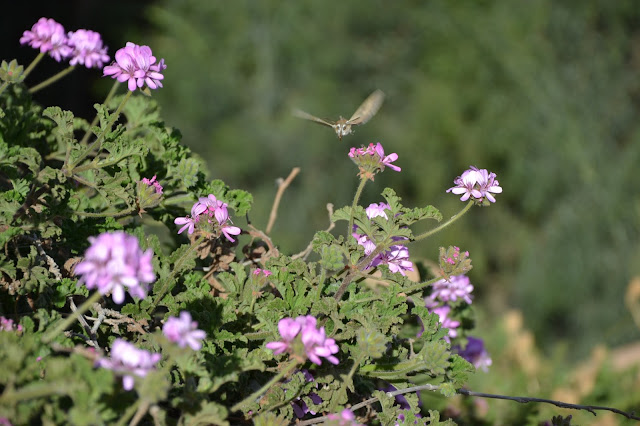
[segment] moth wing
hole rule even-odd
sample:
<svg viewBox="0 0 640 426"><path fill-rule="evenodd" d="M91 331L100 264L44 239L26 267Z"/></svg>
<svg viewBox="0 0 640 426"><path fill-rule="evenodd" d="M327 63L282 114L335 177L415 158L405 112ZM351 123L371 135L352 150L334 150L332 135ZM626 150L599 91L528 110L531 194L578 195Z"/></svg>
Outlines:
<svg viewBox="0 0 640 426"><path fill-rule="evenodd" d="M365 100L354 113L347 123L353 125L360 125L365 123L371 119L377 112L382 104L385 94L380 90L376 90L370 95Z"/></svg>
<svg viewBox="0 0 640 426"><path fill-rule="evenodd" d="M315 122L329 127L333 127L333 123L314 116L310 114L298 109L294 109L293 111L293 115L297 117Z"/></svg>

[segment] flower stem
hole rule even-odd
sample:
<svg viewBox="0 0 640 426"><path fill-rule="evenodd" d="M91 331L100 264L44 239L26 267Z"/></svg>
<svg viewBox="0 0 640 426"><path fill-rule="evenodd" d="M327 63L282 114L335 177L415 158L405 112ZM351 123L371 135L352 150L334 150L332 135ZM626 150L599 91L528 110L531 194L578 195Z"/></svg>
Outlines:
<svg viewBox="0 0 640 426"><path fill-rule="evenodd" d="M352 232L354 217L356 208L364 187L368 179L364 177L362 177L359 185L355 194L352 204L350 216L349 223L347 231L347 240Z"/></svg>
<svg viewBox="0 0 640 426"><path fill-rule="evenodd" d="M428 286L442 279L441 277L435 277L427 281L418 283L403 290L402 292L408 295L422 289L423 288Z"/></svg>
<svg viewBox="0 0 640 426"><path fill-rule="evenodd" d="M269 388L280 380L287 375L297 367L298 362L294 360L284 367L281 371L262 387L257 391L253 393L248 397L231 407L231 412L235 411L239 409L246 404L254 400L261 395L266 392Z"/></svg>
<svg viewBox="0 0 640 426"><path fill-rule="evenodd" d="M32 62L24 71L22 75L21 81L24 81L26 78L39 62L44 56L45 54L44 52L40 52Z"/></svg>
<svg viewBox="0 0 640 426"><path fill-rule="evenodd" d="M152 313L155 309L164 296L170 289L170 285L178 271L181 271L181 264L187 260L193 251L197 249L205 238L206 237L202 236L194 243L189 248L174 264L171 274L166 278L164 283L160 291L154 296L154 300L153 302L147 311L148 313Z"/></svg>
<svg viewBox="0 0 640 426"><path fill-rule="evenodd" d="M32 94L52 84L58 80L65 76L75 69L75 66L72 65L44 81L29 89L28 93Z"/></svg>
<svg viewBox="0 0 640 426"><path fill-rule="evenodd" d="M91 129L97 124L100 116L96 114L87 131L80 142L80 145L84 145L88 140L91 133ZM115 93L120 83L116 79L113 85L103 103L106 106Z"/></svg>
<svg viewBox="0 0 640 426"><path fill-rule="evenodd" d="M7 87L8 87L9 83L10 82L6 81L0 86L0 96L4 91Z"/></svg>
<svg viewBox="0 0 640 426"><path fill-rule="evenodd" d="M471 207L474 203L474 201L469 201L467 204L460 212L453 216L446 222L418 236L414 237L412 241L418 241L426 238L444 229L455 222L467 212ZM399 241L395 244L403 244L403 241Z"/></svg>
<svg viewBox="0 0 640 426"><path fill-rule="evenodd" d="M112 115L110 120L105 127L98 136L96 140L88 147L86 151L77 158L73 163L67 164L67 169L70 175L73 174L75 166L85 159L94 149L100 150L104 137L106 133L112 126L119 116L124 106L130 97L132 93L131 91L128 91L126 95L116 110Z"/></svg>
<svg viewBox="0 0 640 426"><path fill-rule="evenodd" d="M47 333L43 336L42 341L44 343L48 343L52 341L57 335L61 333L65 330L81 315L85 312L96 302L97 302L102 295L100 292L96 291L74 312L62 321L54 330Z"/></svg>

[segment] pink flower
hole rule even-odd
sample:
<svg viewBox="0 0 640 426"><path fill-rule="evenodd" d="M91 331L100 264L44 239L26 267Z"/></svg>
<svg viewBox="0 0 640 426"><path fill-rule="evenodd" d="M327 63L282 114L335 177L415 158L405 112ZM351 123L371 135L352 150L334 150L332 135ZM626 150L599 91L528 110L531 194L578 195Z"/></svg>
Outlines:
<svg viewBox="0 0 640 426"><path fill-rule="evenodd" d="M72 48L67 45L67 38L63 26L52 19L42 17L32 26L31 30L24 31L23 35L20 39L20 44L28 44L32 47L40 50L41 53L49 52L50 56L59 62L63 58L70 56L72 52Z"/></svg>
<svg viewBox="0 0 640 426"><path fill-rule="evenodd" d="M178 346L183 347L188 346L197 351L202 347L202 340L206 337L206 333L202 330L197 329L198 323L192 320L191 314L186 311L182 311L179 317L169 317L163 327L162 332L169 340L178 344Z"/></svg>
<svg viewBox="0 0 640 426"><path fill-rule="evenodd" d="M137 348L132 344L122 339L115 339L112 345L110 358L102 358L96 363L100 367L109 369L120 375L123 375L123 388L128 391L132 389L134 385L134 376L143 377L155 368L155 364L161 359L161 354L153 353Z"/></svg>
<svg viewBox="0 0 640 426"><path fill-rule="evenodd" d="M105 62L109 61L109 57L106 53L108 47L103 47L103 43L99 33L89 30L80 29L74 32L68 32L68 44L73 50L71 56L70 65L80 64L90 68L102 68Z"/></svg>
<svg viewBox="0 0 640 426"><path fill-rule="evenodd" d="M490 173L485 169L478 169L471 165L463 174L454 180L455 186L450 188L445 192L451 192L457 195L462 195L460 201L466 201L471 198L478 204L487 205L496 201L493 194L501 193L502 190L496 177L495 173Z"/></svg>
<svg viewBox="0 0 640 426"><path fill-rule="evenodd" d="M309 315L307 316L300 316L295 319L291 318L285 318L279 321L278 327L282 340L273 342L267 342L266 347L272 350L275 355L287 352L301 358L306 358L318 365L322 364L321 356L336 366L340 361L332 355L338 352L339 348L334 339L326 338L324 327L316 328L317 322L315 317Z"/></svg>
<svg viewBox="0 0 640 426"><path fill-rule="evenodd" d="M89 290L96 287L101 294L111 292L115 303L120 304L124 302L125 294L125 286L132 296L139 298L146 297L147 285L155 280L152 263L153 254L151 250L144 252L140 249L138 239L121 231L101 234L97 237L88 237L92 245L86 250L84 260L75 267L75 274L81 276L79 284L84 283Z"/></svg>
<svg viewBox="0 0 640 426"><path fill-rule="evenodd" d="M331 421L339 421L338 426L365 426L360 424L355 421L355 416L351 410L345 408L340 414L331 414L327 415L327 419Z"/></svg>
<svg viewBox="0 0 640 426"><path fill-rule="evenodd" d="M385 165L393 170L400 172L401 168L392 164L390 164L398 159L398 156L395 152L385 157L385 153L382 144L377 143L375 147L376 152L380 158L380 164L383 171Z"/></svg>
<svg viewBox="0 0 640 426"><path fill-rule="evenodd" d="M163 60L156 64L156 59L151 50L148 46L140 46L130 42L127 42L126 46L116 51L115 58L115 62L103 68L103 72L104 76L110 76L117 79L120 82L128 81L128 88L131 92L141 87L145 84L151 89L155 89L162 86L161 81L164 77L161 73L166 67Z"/></svg>
<svg viewBox="0 0 640 426"><path fill-rule="evenodd" d="M178 234L182 233L186 229L188 229L188 234L192 234L195 230L195 226L199 219L199 216L206 211L206 207L199 203L197 203L192 206L191 215L186 217L179 217L173 220L176 225L184 225L179 229Z"/></svg>

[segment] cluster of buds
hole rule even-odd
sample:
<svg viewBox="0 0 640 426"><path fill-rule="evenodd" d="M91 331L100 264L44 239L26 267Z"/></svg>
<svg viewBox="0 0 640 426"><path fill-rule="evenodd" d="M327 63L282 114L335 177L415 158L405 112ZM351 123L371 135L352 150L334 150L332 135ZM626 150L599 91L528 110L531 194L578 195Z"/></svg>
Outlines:
<svg viewBox="0 0 640 426"><path fill-rule="evenodd" d="M382 144L378 143L375 145L371 142L368 147L362 147L358 148L352 147L349 152L349 156L359 169L359 175L361 178L368 179L373 181L375 174L383 171L386 166L392 169L392 170L400 172L401 168L393 164L392 163L398 159L398 155L395 153L385 156L385 153Z"/></svg>

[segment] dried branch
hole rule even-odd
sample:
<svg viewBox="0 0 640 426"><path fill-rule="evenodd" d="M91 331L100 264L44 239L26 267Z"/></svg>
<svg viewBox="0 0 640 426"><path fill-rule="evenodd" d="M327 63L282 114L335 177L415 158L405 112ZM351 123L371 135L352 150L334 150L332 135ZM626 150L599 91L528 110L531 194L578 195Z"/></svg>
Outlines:
<svg viewBox="0 0 640 426"><path fill-rule="evenodd" d="M300 171L300 167L294 167L287 178L279 183L278 189L273 203L267 227L266 228L266 234L270 233L277 217L277 213L280 201L283 194L286 189L290 184L295 177Z"/></svg>
<svg viewBox="0 0 640 426"><path fill-rule="evenodd" d="M292 256L292 260L294 260L302 257L305 261L311 252L313 247L313 242L310 242L306 248L301 252ZM335 227L335 223L331 221L331 217L333 214L333 210L334 206L332 203L328 203L326 206L329 218L329 227L324 231L329 232Z"/></svg>

